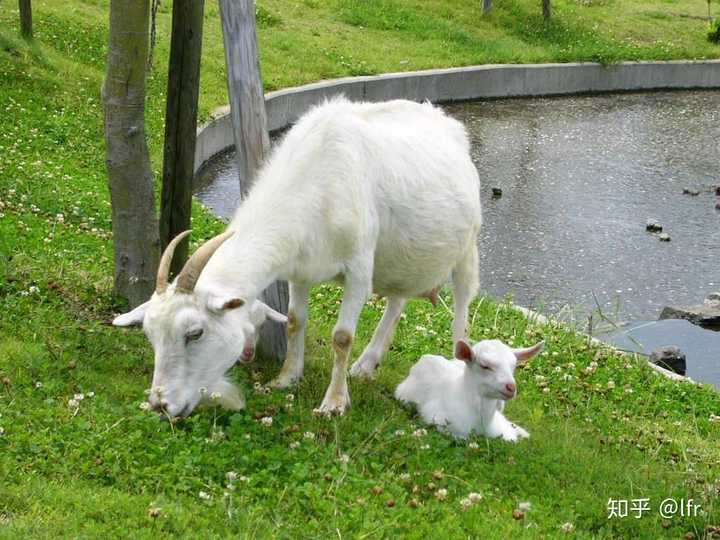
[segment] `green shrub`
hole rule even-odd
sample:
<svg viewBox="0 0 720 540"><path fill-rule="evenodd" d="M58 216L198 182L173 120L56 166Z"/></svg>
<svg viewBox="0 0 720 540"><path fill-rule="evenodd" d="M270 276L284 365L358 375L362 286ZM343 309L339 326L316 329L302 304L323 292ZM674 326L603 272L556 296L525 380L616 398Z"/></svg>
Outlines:
<svg viewBox="0 0 720 540"><path fill-rule="evenodd" d="M715 43L720 43L720 19L716 19L710 24L710 28L708 31L707 38L710 42Z"/></svg>

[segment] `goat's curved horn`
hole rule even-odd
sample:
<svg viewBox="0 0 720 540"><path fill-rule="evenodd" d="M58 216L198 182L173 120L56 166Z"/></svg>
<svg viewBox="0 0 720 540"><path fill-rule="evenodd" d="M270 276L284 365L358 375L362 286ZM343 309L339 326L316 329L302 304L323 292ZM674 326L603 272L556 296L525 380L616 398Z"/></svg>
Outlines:
<svg viewBox="0 0 720 540"><path fill-rule="evenodd" d="M235 233L233 231L228 231L216 236L205 243L199 248L196 251L186 263L178 276L176 290L183 293L189 294L193 292L196 283L203 269L213 254L220 246L226 240Z"/></svg>
<svg viewBox="0 0 720 540"><path fill-rule="evenodd" d="M174 253L177 246L180 242L190 234L191 230L187 230L177 235L167 246L163 253L159 263L156 281L156 294L162 294L168 289L168 280L170 268Z"/></svg>

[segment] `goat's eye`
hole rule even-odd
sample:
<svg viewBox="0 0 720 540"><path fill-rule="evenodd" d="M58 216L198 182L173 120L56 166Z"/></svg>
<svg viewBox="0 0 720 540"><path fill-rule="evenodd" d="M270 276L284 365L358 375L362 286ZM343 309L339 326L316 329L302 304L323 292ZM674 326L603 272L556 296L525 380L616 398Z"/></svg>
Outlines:
<svg viewBox="0 0 720 540"><path fill-rule="evenodd" d="M492 367L484 364L479 364L481 363L477 364L484 370L492 370Z"/></svg>
<svg viewBox="0 0 720 540"><path fill-rule="evenodd" d="M190 331L185 335L185 340L186 344L192 341L198 340L203 334L203 330L202 328L198 328Z"/></svg>

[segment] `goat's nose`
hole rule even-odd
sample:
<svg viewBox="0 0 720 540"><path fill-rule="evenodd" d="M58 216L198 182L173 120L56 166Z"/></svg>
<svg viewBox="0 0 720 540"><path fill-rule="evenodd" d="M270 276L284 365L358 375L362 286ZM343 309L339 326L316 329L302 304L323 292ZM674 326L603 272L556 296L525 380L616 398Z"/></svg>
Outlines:
<svg viewBox="0 0 720 540"><path fill-rule="evenodd" d="M154 400L154 404L153 402L152 407L155 411L161 412L167 408L168 404L167 400L163 399L159 400Z"/></svg>
<svg viewBox="0 0 720 540"><path fill-rule="evenodd" d="M514 394L516 391L516 385L512 383L508 383L505 385L505 389L510 393Z"/></svg>

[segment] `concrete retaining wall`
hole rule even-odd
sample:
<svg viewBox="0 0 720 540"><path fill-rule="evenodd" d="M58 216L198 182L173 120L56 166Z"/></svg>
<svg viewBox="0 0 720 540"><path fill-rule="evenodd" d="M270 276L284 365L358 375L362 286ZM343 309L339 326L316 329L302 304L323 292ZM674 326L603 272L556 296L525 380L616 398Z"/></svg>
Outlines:
<svg viewBox="0 0 720 540"><path fill-rule="evenodd" d="M334 79L268 93L265 98L270 131L281 129L291 124L309 108L326 98L340 94L354 100L380 101L401 98L419 101L448 102L484 98L522 97L668 89L720 88L720 60L702 61L629 62L605 66L594 63L541 64L533 65L487 65ZM195 162L196 171L211 157L234 145L228 106L216 110L212 120L199 128Z"/></svg>

